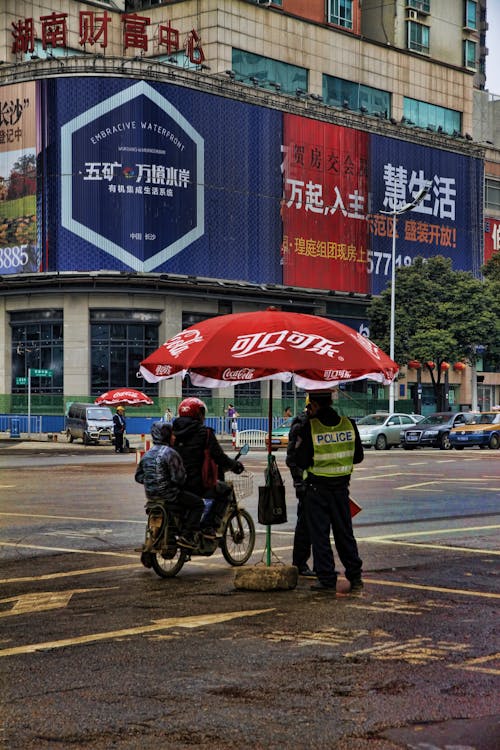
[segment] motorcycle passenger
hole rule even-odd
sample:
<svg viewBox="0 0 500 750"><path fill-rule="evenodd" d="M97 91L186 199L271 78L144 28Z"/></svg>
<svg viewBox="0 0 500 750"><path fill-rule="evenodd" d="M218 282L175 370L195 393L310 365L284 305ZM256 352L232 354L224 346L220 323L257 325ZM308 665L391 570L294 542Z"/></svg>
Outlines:
<svg viewBox="0 0 500 750"><path fill-rule="evenodd" d="M184 536L180 537L178 541L181 546L193 548L196 546L195 534L200 530L200 521L204 506L202 498L186 490L186 471L179 453L172 447L175 441L171 425L163 422L157 422L152 425L151 432L153 446L141 459L135 473L135 480L143 485L148 503L154 502L168 505L174 503L186 509L185 518L183 525ZM146 567L150 567L150 552L144 552L140 559Z"/></svg>
<svg viewBox="0 0 500 750"><path fill-rule="evenodd" d="M195 494L207 498L213 499L213 503L204 522L203 534L208 537L216 538L216 531L221 523L228 504L231 488L224 481L224 472L229 470L237 474L243 473L244 466L238 461L231 458L225 453L220 445L212 428L205 425L206 407L205 403L196 397L190 397L183 400L178 407L178 415L173 422L173 430L176 440L176 449L182 458L186 471L186 489ZM211 489L204 486L202 475L205 447L209 450L211 456L218 468L218 481L216 487Z"/></svg>

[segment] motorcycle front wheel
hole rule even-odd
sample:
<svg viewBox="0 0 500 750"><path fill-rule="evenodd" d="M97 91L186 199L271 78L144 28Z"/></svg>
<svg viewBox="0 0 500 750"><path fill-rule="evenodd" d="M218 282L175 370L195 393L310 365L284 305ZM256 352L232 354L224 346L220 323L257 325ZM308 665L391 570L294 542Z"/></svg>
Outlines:
<svg viewBox="0 0 500 750"><path fill-rule="evenodd" d="M151 554L151 559L152 567L156 574L163 578L168 578L176 576L178 572L182 569L187 559L186 551L182 547L177 547L174 553L167 550L164 552L153 550Z"/></svg>
<svg viewBox="0 0 500 750"><path fill-rule="evenodd" d="M222 553L226 561L233 566L242 566L248 561L254 549L256 536L254 523L252 518L248 512L244 509L234 510L229 519L223 536L220 543Z"/></svg>

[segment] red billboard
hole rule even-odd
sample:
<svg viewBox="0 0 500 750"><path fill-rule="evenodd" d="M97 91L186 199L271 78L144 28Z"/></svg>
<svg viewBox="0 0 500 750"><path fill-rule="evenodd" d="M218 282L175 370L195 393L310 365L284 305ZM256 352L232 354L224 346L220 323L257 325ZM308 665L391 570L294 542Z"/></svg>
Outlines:
<svg viewBox="0 0 500 750"><path fill-rule="evenodd" d="M500 219L488 218L485 217L484 224L484 263L486 263L492 256L495 252L500 251Z"/></svg>
<svg viewBox="0 0 500 750"><path fill-rule="evenodd" d="M284 114L283 177L284 192L281 210L283 225L282 249L284 285L366 293L370 291L368 272L368 225L366 218L368 211L368 151L369 137L367 133L293 115Z"/></svg>

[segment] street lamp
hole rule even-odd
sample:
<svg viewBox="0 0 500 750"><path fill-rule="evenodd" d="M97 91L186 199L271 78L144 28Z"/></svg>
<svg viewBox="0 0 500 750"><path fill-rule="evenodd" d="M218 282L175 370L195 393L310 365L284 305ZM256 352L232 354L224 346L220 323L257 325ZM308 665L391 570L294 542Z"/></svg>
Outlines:
<svg viewBox="0 0 500 750"><path fill-rule="evenodd" d="M392 211L380 211L380 213L393 216L392 237L391 279L390 330L390 358L394 361L395 335L395 272L396 250L396 222L397 216L401 215L411 210L421 203L431 188L432 183L429 182L419 191L412 202L404 204L398 207L397 202L394 202L394 207ZM395 380L393 379L389 386L389 413L394 413L395 391Z"/></svg>

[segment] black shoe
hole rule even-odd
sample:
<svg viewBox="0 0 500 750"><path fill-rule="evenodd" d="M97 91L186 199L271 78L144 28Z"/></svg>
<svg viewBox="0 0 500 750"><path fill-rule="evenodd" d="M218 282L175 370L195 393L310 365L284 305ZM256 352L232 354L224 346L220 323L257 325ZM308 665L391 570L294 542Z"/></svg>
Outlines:
<svg viewBox="0 0 500 750"><path fill-rule="evenodd" d="M149 568L148 569L152 567L152 553L147 551L143 551L140 558L141 562L145 568Z"/></svg>
<svg viewBox="0 0 500 750"><path fill-rule="evenodd" d="M178 538L178 545L183 547L192 549L196 548L197 544L194 538L190 537L182 536Z"/></svg>
<svg viewBox="0 0 500 750"><path fill-rule="evenodd" d="M327 593L334 596L336 595L336 585L326 585L318 581L316 584L312 584L309 588L313 591L318 591L322 592Z"/></svg>
<svg viewBox="0 0 500 750"><path fill-rule="evenodd" d="M307 564L306 565L300 568L299 569L299 576L306 577L316 577L316 573L312 570L311 570Z"/></svg>
<svg viewBox="0 0 500 750"><path fill-rule="evenodd" d="M351 581L351 585L349 593L352 595L359 595L363 592L364 586L363 582L361 578Z"/></svg>

